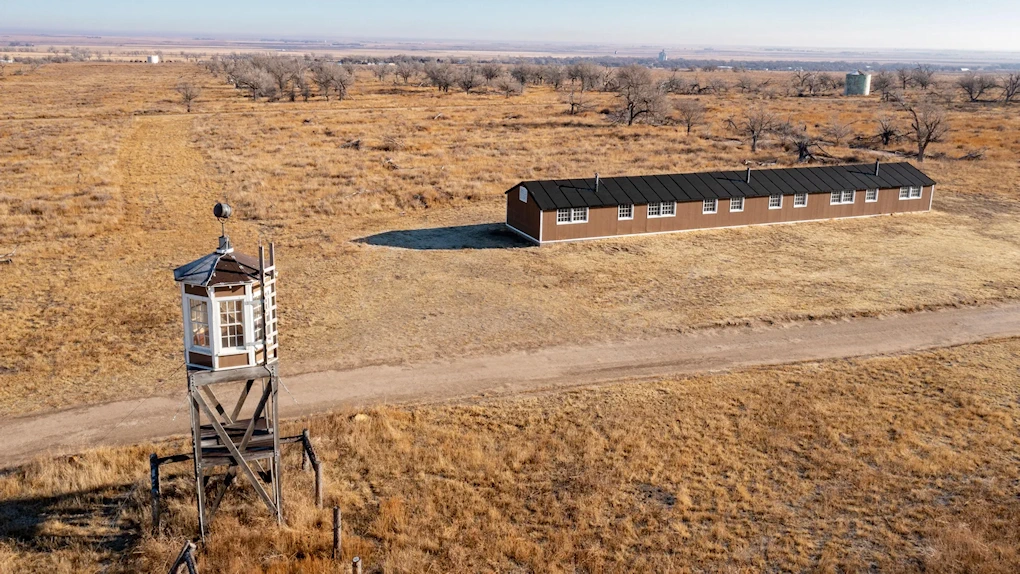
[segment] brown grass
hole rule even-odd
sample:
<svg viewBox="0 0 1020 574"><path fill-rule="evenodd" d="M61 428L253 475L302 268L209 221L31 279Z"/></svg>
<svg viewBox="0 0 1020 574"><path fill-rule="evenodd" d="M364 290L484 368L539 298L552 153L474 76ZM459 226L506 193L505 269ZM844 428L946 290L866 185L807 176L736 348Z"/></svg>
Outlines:
<svg viewBox="0 0 1020 574"><path fill-rule="evenodd" d="M510 100L494 94L439 94L431 89L380 84L364 74L347 102L254 103L193 65L92 64L53 65L3 80L4 106L0 114L0 253L19 247L14 264L0 267L0 304L5 320L0 342L0 411L8 415L161 392L183 382L170 375L181 362L180 316L169 269L211 250L219 229L208 213L211 203L224 198L238 206L239 218L229 226L236 245L251 252L259 237L277 242L283 275L281 308L286 366L289 372L536 348L544 345L649 336L721 323L859 314L1015 298L1020 267L1016 193L1017 114L1004 106L955 106L951 116L956 130L932 151L953 156L987 146L985 161L932 160L924 166L939 183L934 214L630 239L532 249L421 250L388 248L351 241L391 230L471 225L503 220L503 190L523 178L623 174L734 167L746 159L791 161L792 155L772 144L755 156L724 128L724 119L748 106L751 96L705 97L711 123L689 138L672 126L609 126L598 113L567 117L561 95L540 87ZM812 129L837 115L865 130L879 113L896 112L878 99L776 98L766 104ZM194 114L184 114L172 90L182 76L204 87ZM847 160L871 161L871 151L839 148L832 153ZM484 229L463 236L498 243L508 239ZM596 95L595 110L612 104L612 96ZM360 150L340 147L351 139L362 139Z"/></svg>
<svg viewBox="0 0 1020 574"><path fill-rule="evenodd" d="M901 357L813 363L464 404L374 409L357 417L348 411L287 424L288 433L309 426L325 465L328 503L341 505L345 519L344 557L363 556L371 572L871 571L1014 572L1020 567L1018 397L1014 376L1020 341L1015 339ZM165 532L156 539L147 534L147 449L137 448L96 450L70 459L40 460L0 477L0 570L57 573L110 567L107 571L161 571L196 527L187 464L164 468L168 513ZM199 561L202 572L331 572L329 512L312 507L310 477L297 471L297 452L290 451L285 458L288 526L277 530L250 489L228 498ZM187 447L179 442L157 446L163 453Z"/></svg>

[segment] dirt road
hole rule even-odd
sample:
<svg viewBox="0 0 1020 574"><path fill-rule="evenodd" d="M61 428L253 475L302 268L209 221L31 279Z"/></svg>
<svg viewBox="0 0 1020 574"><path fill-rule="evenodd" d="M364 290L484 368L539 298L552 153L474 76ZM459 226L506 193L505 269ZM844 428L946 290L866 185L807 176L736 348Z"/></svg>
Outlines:
<svg viewBox="0 0 1020 574"><path fill-rule="evenodd" d="M290 417L344 407L358 407L381 403L422 403L504 395L751 366L869 355L896 354L1020 334L1020 302L1002 305L964 308L843 321L799 323L774 327L713 329L646 340L551 348L529 353L455 359L450 361L397 366L374 366L345 371L328 371L285 377L286 392L281 394L281 415ZM0 422L0 466L9 466L41 454L64 454L95 446L133 443L187 432L189 420L182 389L175 395L112 403Z"/></svg>

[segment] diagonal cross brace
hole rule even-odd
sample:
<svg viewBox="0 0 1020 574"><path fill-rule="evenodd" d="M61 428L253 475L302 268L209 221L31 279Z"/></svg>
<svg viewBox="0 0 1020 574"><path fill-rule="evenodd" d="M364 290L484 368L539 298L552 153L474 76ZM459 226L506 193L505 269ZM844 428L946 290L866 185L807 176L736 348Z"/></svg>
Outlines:
<svg viewBox="0 0 1020 574"><path fill-rule="evenodd" d="M239 468L243 471L257 493L262 499L270 511L275 515L280 516L277 506L267 493L242 455L216 417L213 411L198 392L193 394L195 400L210 418L213 428L227 449ZM247 433L245 439L251 437Z"/></svg>

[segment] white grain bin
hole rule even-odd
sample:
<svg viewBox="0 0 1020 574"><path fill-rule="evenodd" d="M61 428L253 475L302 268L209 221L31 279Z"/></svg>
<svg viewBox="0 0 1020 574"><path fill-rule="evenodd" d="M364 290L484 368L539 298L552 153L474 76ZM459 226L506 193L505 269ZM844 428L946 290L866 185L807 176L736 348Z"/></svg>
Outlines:
<svg viewBox="0 0 1020 574"><path fill-rule="evenodd" d="M156 64L160 63L160 57L157 55L151 55L147 57L147 63L152 64Z"/></svg>
<svg viewBox="0 0 1020 574"><path fill-rule="evenodd" d="M871 75L858 70L858 71L847 74L845 84L845 96L867 96L870 94L871 82Z"/></svg>

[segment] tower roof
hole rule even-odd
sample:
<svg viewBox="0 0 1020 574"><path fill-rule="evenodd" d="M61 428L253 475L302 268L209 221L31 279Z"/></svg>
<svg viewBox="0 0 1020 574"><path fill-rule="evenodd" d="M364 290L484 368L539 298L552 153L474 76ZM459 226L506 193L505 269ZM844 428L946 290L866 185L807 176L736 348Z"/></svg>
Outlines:
<svg viewBox="0 0 1020 574"><path fill-rule="evenodd" d="M257 258L231 251L218 250L196 260L181 266L174 270L175 281L198 286L205 286L256 282L259 278L259 264Z"/></svg>

